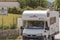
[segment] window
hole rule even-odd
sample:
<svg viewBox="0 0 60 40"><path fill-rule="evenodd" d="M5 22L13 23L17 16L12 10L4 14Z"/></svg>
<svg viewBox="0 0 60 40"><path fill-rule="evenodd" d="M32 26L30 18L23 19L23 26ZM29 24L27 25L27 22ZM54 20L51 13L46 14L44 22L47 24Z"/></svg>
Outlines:
<svg viewBox="0 0 60 40"><path fill-rule="evenodd" d="M44 28L44 21L28 21L28 27L31 28Z"/></svg>
<svg viewBox="0 0 60 40"><path fill-rule="evenodd" d="M56 17L52 17L51 19L50 17L50 25L56 23Z"/></svg>

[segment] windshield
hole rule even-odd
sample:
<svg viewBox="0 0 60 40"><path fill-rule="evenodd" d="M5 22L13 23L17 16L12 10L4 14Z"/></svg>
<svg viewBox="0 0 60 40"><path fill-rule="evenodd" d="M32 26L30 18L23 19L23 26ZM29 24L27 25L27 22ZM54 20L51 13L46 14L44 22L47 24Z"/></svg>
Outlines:
<svg viewBox="0 0 60 40"><path fill-rule="evenodd" d="M44 21L28 21L27 24L27 28L44 28Z"/></svg>

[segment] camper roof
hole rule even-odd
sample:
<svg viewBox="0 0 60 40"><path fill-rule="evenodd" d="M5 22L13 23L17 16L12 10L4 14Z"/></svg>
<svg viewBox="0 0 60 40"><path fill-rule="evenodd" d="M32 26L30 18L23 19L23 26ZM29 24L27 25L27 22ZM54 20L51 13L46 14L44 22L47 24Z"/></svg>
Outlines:
<svg viewBox="0 0 60 40"><path fill-rule="evenodd" d="M46 19L48 10L27 10L25 11L24 11L22 16L23 20L38 20L40 18L44 19L45 17Z"/></svg>
<svg viewBox="0 0 60 40"><path fill-rule="evenodd" d="M40 14L45 14L49 11L45 10L27 10L22 13L24 14L28 14L31 13L29 14L33 13L31 14L37 14L35 13Z"/></svg>

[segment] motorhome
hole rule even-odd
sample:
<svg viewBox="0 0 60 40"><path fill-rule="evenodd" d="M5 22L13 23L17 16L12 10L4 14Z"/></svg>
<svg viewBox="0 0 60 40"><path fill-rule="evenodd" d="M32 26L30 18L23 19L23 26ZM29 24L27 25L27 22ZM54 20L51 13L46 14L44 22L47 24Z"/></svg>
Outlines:
<svg viewBox="0 0 60 40"><path fill-rule="evenodd" d="M59 33L59 12L55 11L47 10L27 10L23 12L22 17L20 20L19 27L23 27L24 28L22 33L24 34L22 34L23 40L54 40L54 36Z"/></svg>

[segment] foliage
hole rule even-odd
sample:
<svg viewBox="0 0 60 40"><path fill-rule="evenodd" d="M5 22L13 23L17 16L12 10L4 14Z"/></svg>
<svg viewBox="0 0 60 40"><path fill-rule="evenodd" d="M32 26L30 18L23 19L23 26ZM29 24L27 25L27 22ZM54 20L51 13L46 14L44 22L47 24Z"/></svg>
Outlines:
<svg viewBox="0 0 60 40"><path fill-rule="evenodd" d="M21 11L20 10L16 10L18 9L14 7L15 8L10 8L8 9L8 13L19 14L21 14Z"/></svg>
<svg viewBox="0 0 60 40"><path fill-rule="evenodd" d="M2 25L0 25L0 29L3 29Z"/></svg>
<svg viewBox="0 0 60 40"><path fill-rule="evenodd" d="M13 9L12 7L12 13L15 13L13 14L17 13L17 10L15 6Z"/></svg>
<svg viewBox="0 0 60 40"><path fill-rule="evenodd" d="M46 8L48 3L48 1L46 0L18 0L20 4L20 8L21 7L18 11L18 9L14 7L15 8L9 8L8 11L9 13L18 14L23 14L21 13L25 10L31 10L36 8L40 6L41 7Z"/></svg>
<svg viewBox="0 0 60 40"><path fill-rule="evenodd" d="M26 4L30 7L35 8L39 5L40 5L39 1L40 3L40 0L25 0L29 3Z"/></svg>
<svg viewBox="0 0 60 40"><path fill-rule="evenodd" d="M10 28L11 29L16 29L17 28L15 23L14 25L13 23L13 26L11 23Z"/></svg>
<svg viewBox="0 0 60 40"><path fill-rule="evenodd" d="M9 26L4 26L4 30L9 29Z"/></svg>
<svg viewBox="0 0 60 40"><path fill-rule="evenodd" d="M24 8L28 6L34 8L38 7L36 6L47 7L48 1L46 0L19 0L19 1L21 8Z"/></svg>
<svg viewBox="0 0 60 40"><path fill-rule="evenodd" d="M3 25L4 26L0 25L0 29L5 29L3 30L9 29L9 26Z"/></svg>
<svg viewBox="0 0 60 40"><path fill-rule="evenodd" d="M34 8L32 8L28 6L26 7L21 9L20 7L18 11L17 8L13 7L15 8L9 8L8 12L10 13L17 14L23 14L21 13L25 10L32 10Z"/></svg>
<svg viewBox="0 0 60 40"><path fill-rule="evenodd" d="M47 7L48 1L46 0L41 0L41 7L46 8Z"/></svg>
<svg viewBox="0 0 60 40"><path fill-rule="evenodd" d="M3 25L0 25L0 29L5 29L3 30L10 29L16 29L17 28L15 23L13 26L11 23L10 27L5 25L1 26Z"/></svg>
<svg viewBox="0 0 60 40"><path fill-rule="evenodd" d="M26 10L33 10L33 8L28 6L22 9Z"/></svg>
<svg viewBox="0 0 60 40"><path fill-rule="evenodd" d="M20 4L21 9L22 8L26 7L26 1L24 0L18 0Z"/></svg>
<svg viewBox="0 0 60 40"><path fill-rule="evenodd" d="M60 8L60 0L56 0L53 2L53 6L58 6L56 7Z"/></svg>
<svg viewBox="0 0 60 40"><path fill-rule="evenodd" d="M47 10L47 8L45 8L38 6L38 7L33 10Z"/></svg>
<svg viewBox="0 0 60 40"><path fill-rule="evenodd" d="M12 8L9 8L8 11L8 13L12 13Z"/></svg>
<svg viewBox="0 0 60 40"><path fill-rule="evenodd" d="M43 8L39 6L35 8L35 10L39 10Z"/></svg>

